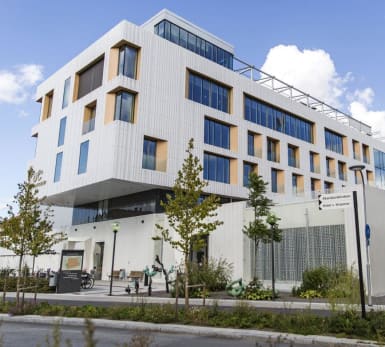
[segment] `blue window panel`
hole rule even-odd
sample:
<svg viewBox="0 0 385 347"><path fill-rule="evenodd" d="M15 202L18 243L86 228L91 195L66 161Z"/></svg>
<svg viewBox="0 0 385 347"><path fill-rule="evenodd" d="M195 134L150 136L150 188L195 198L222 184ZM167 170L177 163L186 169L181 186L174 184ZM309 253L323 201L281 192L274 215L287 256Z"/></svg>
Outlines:
<svg viewBox="0 0 385 347"><path fill-rule="evenodd" d="M297 166L296 163L295 149L293 147L289 146L288 149L288 165L292 167L296 167Z"/></svg>
<svg viewBox="0 0 385 347"><path fill-rule="evenodd" d="M143 151L142 168L145 169L155 170L156 168L156 140L146 139L145 137L143 145Z"/></svg>
<svg viewBox="0 0 385 347"><path fill-rule="evenodd" d="M208 80L204 79L202 81L202 104L209 106L210 106L210 83Z"/></svg>
<svg viewBox="0 0 385 347"><path fill-rule="evenodd" d="M63 117L60 121L59 131L58 140L58 146L62 146L64 143L65 138L66 124L66 117Z"/></svg>
<svg viewBox="0 0 385 347"><path fill-rule="evenodd" d="M116 95L115 108L115 112L114 119L117 120L128 122L133 122L134 120L134 107L135 95L131 93L127 92L121 92Z"/></svg>
<svg viewBox="0 0 385 347"><path fill-rule="evenodd" d="M81 143L80 147L80 151L78 169L78 174L81 174L86 172L87 170L88 154L89 148L89 141L84 141L86 142Z"/></svg>
<svg viewBox="0 0 385 347"><path fill-rule="evenodd" d="M253 156L255 156L254 143L254 135L250 133L248 133L248 138L247 136L248 142L248 155Z"/></svg>
<svg viewBox="0 0 385 347"><path fill-rule="evenodd" d="M189 88L188 97L189 99L200 103L213 108L220 110L224 112L228 112L229 106L229 102L228 98L229 90L226 88L208 79L201 77L190 72L189 75Z"/></svg>
<svg viewBox="0 0 385 347"><path fill-rule="evenodd" d="M136 77L137 55L137 49L133 47L128 46L124 46L120 48L119 57L118 73L119 75L123 75L130 78L134 78Z"/></svg>
<svg viewBox="0 0 385 347"><path fill-rule="evenodd" d="M188 49L194 52L196 51L196 36L190 33L188 33Z"/></svg>
<svg viewBox="0 0 385 347"><path fill-rule="evenodd" d="M179 27L173 24L171 24L171 33L170 40L175 43L179 45Z"/></svg>
<svg viewBox="0 0 385 347"><path fill-rule="evenodd" d="M230 159L212 154L204 153L204 166L203 171L204 179L225 183L230 183Z"/></svg>
<svg viewBox="0 0 385 347"><path fill-rule="evenodd" d="M185 48L187 48L187 31L181 28L180 29L180 33L179 31L180 36L179 41L179 45Z"/></svg>
<svg viewBox="0 0 385 347"><path fill-rule="evenodd" d="M310 152L310 170L311 172L315 172L314 157L314 153Z"/></svg>
<svg viewBox="0 0 385 347"><path fill-rule="evenodd" d="M333 151L337 153L343 154L343 136L333 132L327 129L325 129L325 145L326 149Z"/></svg>
<svg viewBox="0 0 385 347"><path fill-rule="evenodd" d="M70 90L71 79L70 77L65 80L63 94L62 104L62 108L63 108L67 107L69 102Z"/></svg>
<svg viewBox="0 0 385 347"><path fill-rule="evenodd" d="M164 30L165 25L165 21L162 21L162 22L158 24L158 30L157 34L162 37L164 37L165 28Z"/></svg>
<svg viewBox="0 0 385 347"><path fill-rule="evenodd" d="M253 165L244 163L243 168L243 185L246 187L250 186L249 185L249 178L252 171L252 166Z"/></svg>
<svg viewBox="0 0 385 347"><path fill-rule="evenodd" d="M204 139L205 143L224 148L229 149L230 147L230 127L226 125L209 119L205 119L205 129L204 133L205 135Z"/></svg>
<svg viewBox="0 0 385 347"><path fill-rule="evenodd" d="M248 96L245 96L244 118L252 122L299 139L312 143L313 142L312 129L312 123L300 118L265 104L258 100Z"/></svg>
<svg viewBox="0 0 385 347"><path fill-rule="evenodd" d="M278 191L278 173L276 169L272 169L271 172L271 191L277 193Z"/></svg>
<svg viewBox="0 0 385 347"><path fill-rule="evenodd" d="M164 38L168 40L170 40L170 35L171 27L170 29L171 25L170 25L171 23L167 21L165 23L165 29Z"/></svg>
<svg viewBox="0 0 385 347"><path fill-rule="evenodd" d="M63 156L63 152L59 152L61 153L57 153L56 158L55 166L54 177L54 182L56 182L60 181L61 175L62 162Z"/></svg>

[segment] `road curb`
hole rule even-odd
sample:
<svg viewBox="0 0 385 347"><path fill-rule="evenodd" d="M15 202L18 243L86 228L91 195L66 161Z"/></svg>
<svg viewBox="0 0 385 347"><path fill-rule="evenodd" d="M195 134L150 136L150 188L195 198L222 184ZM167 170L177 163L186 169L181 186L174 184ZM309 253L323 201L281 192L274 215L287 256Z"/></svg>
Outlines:
<svg viewBox="0 0 385 347"><path fill-rule="evenodd" d="M303 335L257 330L207 327L170 324L159 324L142 322L126 321L116 321L104 319L91 319L96 328L123 329L167 333L180 333L198 335L212 337L239 339L243 338L248 339L257 338L268 343L278 342L283 343L308 344L317 344L317 346L366 346L379 346L374 342L343 338L329 337L331 336ZM33 315L19 316L12 316L5 314L0 314L0 322L24 323L53 325L59 323L68 326L82 327L85 323L83 318L55 317L49 317Z"/></svg>

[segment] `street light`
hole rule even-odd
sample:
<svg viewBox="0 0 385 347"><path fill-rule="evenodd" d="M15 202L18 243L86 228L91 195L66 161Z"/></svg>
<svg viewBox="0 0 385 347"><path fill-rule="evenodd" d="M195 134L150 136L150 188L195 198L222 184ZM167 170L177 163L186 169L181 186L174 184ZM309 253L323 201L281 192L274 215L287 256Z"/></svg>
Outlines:
<svg viewBox="0 0 385 347"><path fill-rule="evenodd" d="M112 223L112 230L114 234L113 246L112 261L110 277L110 287L109 296L112 296L113 275L114 267L115 253L116 239L116 235L120 227L120 226L119 222L116 222Z"/></svg>
<svg viewBox="0 0 385 347"><path fill-rule="evenodd" d="M364 215L364 220L366 239L366 254L367 262L366 266L367 274L368 299L368 305L372 307L372 297L371 274L370 256L369 251L369 239L370 235L367 234L367 230L369 227L367 223L367 219L366 196L366 192L363 171L366 168L365 165L360 164L362 165L356 165L349 167L349 170L360 173L362 185L363 187L363 193Z"/></svg>

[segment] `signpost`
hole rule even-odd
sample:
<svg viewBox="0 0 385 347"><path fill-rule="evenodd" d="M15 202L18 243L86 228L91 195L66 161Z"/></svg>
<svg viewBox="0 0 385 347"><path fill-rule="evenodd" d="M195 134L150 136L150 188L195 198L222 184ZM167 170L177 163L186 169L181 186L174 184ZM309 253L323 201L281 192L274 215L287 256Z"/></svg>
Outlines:
<svg viewBox="0 0 385 347"><path fill-rule="evenodd" d="M57 293L79 292L81 284L81 275L82 271L83 263L84 250L62 250L61 261L57 284Z"/></svg>
<svg viewBox="0 0 385 347"><path fill-rule="evenodd" d="M353 207L353 197L352 192L347 192L349 193L342 193L324 194L320 194L318 199L319 203L319 210L326 210Z"/></svg>

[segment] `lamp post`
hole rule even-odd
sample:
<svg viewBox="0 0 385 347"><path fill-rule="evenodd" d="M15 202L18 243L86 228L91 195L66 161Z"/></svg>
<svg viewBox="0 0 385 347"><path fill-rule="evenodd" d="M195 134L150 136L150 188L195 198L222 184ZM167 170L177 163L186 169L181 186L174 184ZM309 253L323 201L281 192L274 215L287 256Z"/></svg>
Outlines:
<svg viewBox="0 0 385 347"><path fill-rule="evenodd" d="M349 167L349 170L360 173L362 185L363 187L363 194L364 216L364 221L366 236L366 258L367 262L366 263L367 277L368 299L368 305L372 307L372 301L371 274L371 270L369 248L369 243L370 245L369 239L370 235L366 232L369 228L367 221L366 195L365 184L363 172L364 168L365 170L365 165L356 165Z"/></svg>
<svg viewBox="0 0 385 347"><path fill-rule="evenodd" d="M113 275L114 267L115 253L116 239L116 235L118 231L120 226L119 222L116 222L112 223L112 230L114 234L113 246L112 261L110 277L110 285L109 296L112 296Z"/></svg>

